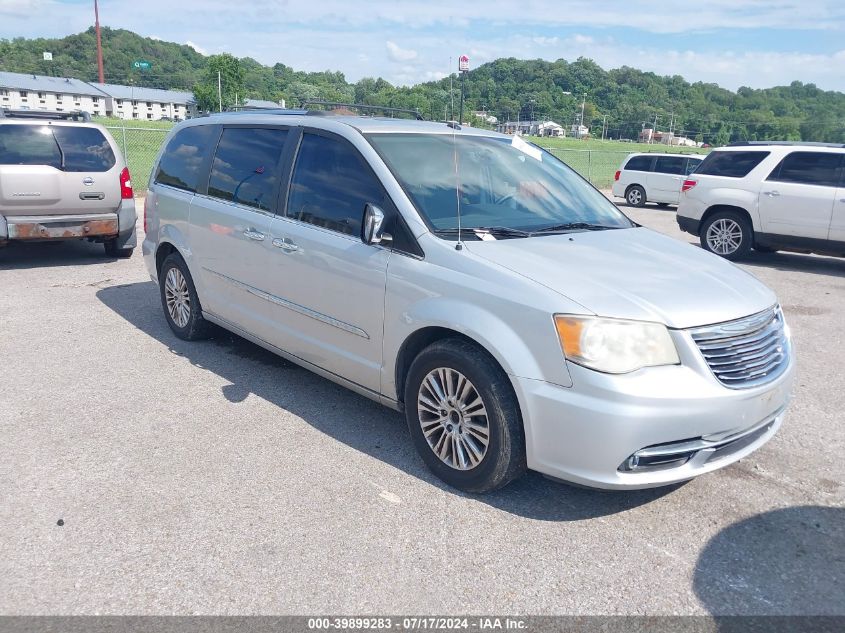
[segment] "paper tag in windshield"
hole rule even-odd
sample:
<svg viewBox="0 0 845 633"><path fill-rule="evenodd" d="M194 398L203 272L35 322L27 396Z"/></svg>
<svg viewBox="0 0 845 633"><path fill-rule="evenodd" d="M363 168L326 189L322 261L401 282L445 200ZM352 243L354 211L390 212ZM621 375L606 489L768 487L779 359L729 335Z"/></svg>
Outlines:
<svg viewBox="0 0 845 633"><path fill-rule="evenodd" d="M518 135L514 135L511 144L512 146L528 156L538 161L542 161L542 151L538 148L534 147L525 141Z"/></svg>

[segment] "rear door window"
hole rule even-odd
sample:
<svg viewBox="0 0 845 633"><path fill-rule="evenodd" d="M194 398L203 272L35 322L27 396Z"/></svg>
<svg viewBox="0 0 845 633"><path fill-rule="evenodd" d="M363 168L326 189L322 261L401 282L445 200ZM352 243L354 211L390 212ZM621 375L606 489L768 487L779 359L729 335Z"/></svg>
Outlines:
<svg viewBox="0 0 845 633"><path fill-rule="evenodd" d="M156 183L165 185L195 193L199 183L200 173L203 163L211 150L217 128L211 125L202 125L184 128L171 139L161 157L155 176Z"/></svg>
<svg viewBox="0 0 845 633"><path fill-rule="evenodd" d="M840 172L845 154L824 152L792 152L784 158L769 176L767 180L780 182L805 184L834 187L839 185Z"/></svg>
<svg viewBox="0 0 845 633"><path fill-rule="evenodd" d="M626 164L624 170L647 171L651 171L653 161L653 157L647 156L633 156Z"/></svg>
<svg viewBox="0 0 845 633"><path fill-rule="evenodd" d="M252 207L260 210L271 211L275 206L279 162L287 135L287 129L269 128L238 128L225 128L220 138L213 161L208 186L208 195L224 200Z"/></svg>
<svg viewBox="0 0 845 633"><path fill-rule="evenodd" d="M0 125L0 164L11 165L44 165L68 172L105 172L114 167L116 159L109 143L101 131L95 128L52 125Z"/></svg>
<svg viewBox="0 0 845 633"><path fill-rule="evenodd" d="M767 151L715 151L710 153L696 170L696 174L709 175L737 178L744 178L771 153Z"/></svg>
<svg viewBox="0 0 845 633"><path fill-rule="evenodd" d="M684 174L686 163L686 158L682 157L677 157L661 156L657 158L654 171L659 173L674 174L680 175Z"/></svg>

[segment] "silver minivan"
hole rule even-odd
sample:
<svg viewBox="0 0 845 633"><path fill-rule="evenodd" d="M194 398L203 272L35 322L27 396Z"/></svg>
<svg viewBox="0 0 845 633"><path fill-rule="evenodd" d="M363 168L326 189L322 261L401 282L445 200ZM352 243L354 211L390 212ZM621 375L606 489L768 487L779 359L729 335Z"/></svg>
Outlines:
<svg viewBox="0 0 845 633"><path fill-rule="evenodd" d="M794 364L789 331L774 293L752 276L718 257L637 225L564 163L522 139L444 123L278 111L229 113L187 121L173 128L154 166L146 196L143 253L150 275L159 285L165 318L176 336L190 340L210 335L212 324L225 328L357 392L404 413L413 442L429 468L451 486L483 493L503 486L528 469L586 486L623 489L652 487L682 481L733 463L766 443L781 425L790 396Z"/></svg>

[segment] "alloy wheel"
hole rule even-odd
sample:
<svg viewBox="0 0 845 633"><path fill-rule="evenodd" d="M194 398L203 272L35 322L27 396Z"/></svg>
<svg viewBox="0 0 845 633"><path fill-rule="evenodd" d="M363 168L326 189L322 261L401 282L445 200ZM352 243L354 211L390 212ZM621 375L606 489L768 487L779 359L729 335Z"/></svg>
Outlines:
<svg viewBox="0 0 845 633"><path fill-rule="evenodd" d="M188 324L191 314L191 304L190 295L187 282L181 271L175 267L171 267L168 271L165 278L165 296L168 312L173 322L180 328L185 328Z"/></svg>
<svg viewBox="0 0 845 633"><path fill-rule="evenodd" d="M729 255L737 251L741 244L743 236L742 228L739 223L732 219L728 218L720 218L712 223L708 229L706 235L707 244L713 252L722 255Z"/></svg>
<svg viewBox="0 0 845 633"><path fill-rule="evenodd" d="M450 368L437 368L428 373L419 388L417 402L419 421L425 438L430 448L442 462L457 470L471 470L480 464L488 450L490 431L485 405L478 390L462 373Z"/></svg>

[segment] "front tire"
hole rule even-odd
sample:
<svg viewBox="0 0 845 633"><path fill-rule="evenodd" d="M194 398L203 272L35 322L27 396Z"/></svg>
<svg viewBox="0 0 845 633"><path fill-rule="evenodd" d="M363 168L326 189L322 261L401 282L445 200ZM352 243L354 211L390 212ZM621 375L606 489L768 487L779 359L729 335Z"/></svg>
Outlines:
<svg viewBox="0 0 845 633"><path fill-rule="evenodd" d="M192 278L184 261L180 255L172 252L164 261L161 267L159 278L159 286L162 305L167 323L176 336L181 339L190 341L208 338L213 326L202 317L202 310Z"/></svg>
<svg viewBox="0 0 845 633"><path fill-rule="evenodd" d="M635 207L643 207L646 202L646 192L640 185L635 185L628 188L626 192L626 201L628 205Z"/></svg>
<svg viewBox="0 0 845 633"><path fill-rule="evenodd" d="M503 370L486 352L473 343L460 339L447 339L435 343L423 350L411 364L404 390L406 419L415 447L431 471L450 486L467 492L485 493L503 487L526 471L525 439L521 414L511 383Z"/></svg>
<svg viewBox="0 0 845 633"><path fill-rule="evenodd" d="M703 249L732 261L736 261L748 255L751 249L753 241L753 230L747 218L740 213L732 211L719 211L710 216L704 224L700 232L700 242Z"/></svg>

